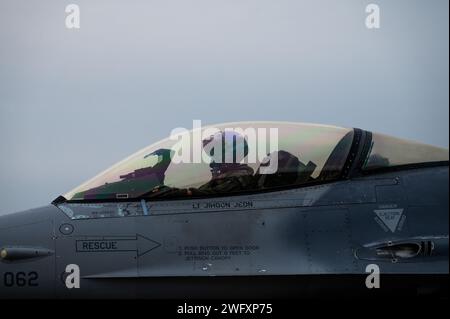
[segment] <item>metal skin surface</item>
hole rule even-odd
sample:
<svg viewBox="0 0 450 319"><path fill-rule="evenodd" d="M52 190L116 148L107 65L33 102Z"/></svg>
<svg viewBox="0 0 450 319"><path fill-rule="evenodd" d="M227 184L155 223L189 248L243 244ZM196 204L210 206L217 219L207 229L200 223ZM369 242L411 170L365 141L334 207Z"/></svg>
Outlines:
<svg viewBox="0 0 450 319"><path fill-rule="evenodd" d="M0 217L0 248L15 254L10 261L6 257L0 260L0 298L140 298L293 297L300 296L390 293L432 293L447 294L448 284L449 171L448 163L440 166L407 169L368 175L357 175L327 184L236 196L197 199L96 203L92 204L62 203ZM138 213L122 217L75 219L69 218L70 213L96 212L101 217L120 206ZM366 267L370 264L377 264L381 272L382 289L370 290L365 287ZM79 289L68 289L65 284L66 268L70 264L79 265L81 278ZM146 205L146 214L140 205Z"/></svg>

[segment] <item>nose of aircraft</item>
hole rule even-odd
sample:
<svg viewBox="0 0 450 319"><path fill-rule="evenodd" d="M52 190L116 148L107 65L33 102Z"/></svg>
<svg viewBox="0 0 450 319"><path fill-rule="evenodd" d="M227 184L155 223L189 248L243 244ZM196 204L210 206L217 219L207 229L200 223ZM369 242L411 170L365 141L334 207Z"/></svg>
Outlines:
<svg viewBox="0 0 450 319"><path fill-rule="evenodd" d="M54 289L56 277L55 272L55 262L56 258L55 249L55 240L54 221L56 214L62 214L56 206L49 205L43 207L15 213L0 216L0 298L37 298L54 297Z"/></svg>
<svg viewBox="0 0 450 319"><path fill-rule="evenodd" d="M0 258L5 259L12 256L10 253L8 257L8 251L10 252L15 249L32 248L39 248L51 250L54 248L54 238L53 220L56 213L60 213L58 209L52 205L42 207L0 216Z"/></svg>

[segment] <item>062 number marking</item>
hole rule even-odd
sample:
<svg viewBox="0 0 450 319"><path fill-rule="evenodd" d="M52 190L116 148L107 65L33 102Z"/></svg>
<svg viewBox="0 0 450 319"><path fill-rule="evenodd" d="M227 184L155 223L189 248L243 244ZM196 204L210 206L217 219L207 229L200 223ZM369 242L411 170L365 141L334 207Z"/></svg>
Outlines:
<svg viewBox="0 0 450 319"><path fill-rule="evenodd" d="M34 287L38 286L38 280L39 276L37 272L33 271L27 273L25 272L5 272L3 275L3 283L5 287Z"/></svg>

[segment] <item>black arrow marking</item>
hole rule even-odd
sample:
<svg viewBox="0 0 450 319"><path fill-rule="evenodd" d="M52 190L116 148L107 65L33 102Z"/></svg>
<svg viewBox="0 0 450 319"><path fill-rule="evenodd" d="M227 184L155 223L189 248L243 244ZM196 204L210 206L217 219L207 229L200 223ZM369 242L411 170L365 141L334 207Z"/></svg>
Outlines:
<svg viewBox="0 0 450 319"><path fill-rule="evenodd" d="M82 252L80 253L89 252L136 252L138 258L149 252L161 246L161 243L148 238L139 234L134 235L136 236L131 236L128 238L103 237L102 239L91 239L93 240L86 239L80 240L76 240L76 252Z"/></svg>

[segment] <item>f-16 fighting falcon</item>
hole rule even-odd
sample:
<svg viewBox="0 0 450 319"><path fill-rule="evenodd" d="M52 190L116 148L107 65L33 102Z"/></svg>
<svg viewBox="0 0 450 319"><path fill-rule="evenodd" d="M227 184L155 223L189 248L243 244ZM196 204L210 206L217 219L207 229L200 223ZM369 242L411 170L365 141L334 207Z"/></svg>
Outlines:
<svg viewBox="0 0 450 319"><path fill-rule="evenodd" d="M56 199L48 206L0 216L0 298L118 298L259 297L329 294L423 293L442 294L448 284L449 199L448 195L449 181L448 150L360 129L351 129L322 125L282 122L241 122L215 125L214 130L202 136L196 148L195 135L203 133L192 130L177 138L170 137L145 148ZM381 288L369 289L366 284L367 269L378 269ZM273 131L276 139L257 140Z"/></svg>

